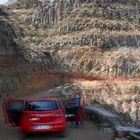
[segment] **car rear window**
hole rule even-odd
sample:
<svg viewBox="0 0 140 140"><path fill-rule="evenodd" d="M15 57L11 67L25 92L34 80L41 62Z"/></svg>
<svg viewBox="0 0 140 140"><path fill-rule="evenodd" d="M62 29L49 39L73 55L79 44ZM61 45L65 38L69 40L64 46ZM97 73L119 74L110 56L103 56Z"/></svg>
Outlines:
<svg viewBox="0 0 140 140"><path fill-rule="evenodd" d="M57 101L32 101L34 102L29 102L27 106L27 109L31 111L48 111L55 110L59 109L59 105Z"/></svg>

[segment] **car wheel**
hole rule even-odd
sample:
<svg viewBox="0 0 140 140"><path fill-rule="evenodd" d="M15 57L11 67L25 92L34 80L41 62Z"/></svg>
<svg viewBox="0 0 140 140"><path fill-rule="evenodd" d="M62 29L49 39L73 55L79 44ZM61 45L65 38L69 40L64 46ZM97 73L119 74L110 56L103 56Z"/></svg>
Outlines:
<svg viewBox="0 0 140 140"><path fill-rule="evenodd" d="M91 113L90 116L90 120L94 121L95 119L94 114Z"/></svg>
<svg viewBox="0 0 140 140"><path fill-rule="evenodd" d="M67 131L65 130L61 132L59 132L59 138L65 138L67 135Z"/></svg>
<svg viewBox="0 0 140 140"><path fill-rule="evenodd" d="M29 134L21 132L20 135L20 140L23 140L28 138L29 136Z"/></svg>

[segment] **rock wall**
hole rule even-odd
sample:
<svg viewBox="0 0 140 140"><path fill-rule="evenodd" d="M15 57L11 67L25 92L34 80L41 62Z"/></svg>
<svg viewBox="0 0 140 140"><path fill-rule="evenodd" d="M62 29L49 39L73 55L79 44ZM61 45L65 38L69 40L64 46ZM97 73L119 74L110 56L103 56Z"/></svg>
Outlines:
<svg viewBox="0 0 140 140"><path fill-rule="evenodd" d="M139 35L135 35L129 34L127 36L123 35L117 36L117 37L112 34L109 32L102 33L102 32L95 30L95 32L91 32L90 34L90 30L87 35L87 33L82 35L77 35L73 37L70 36L65 38L65 36L61 38L61 36L56 36L55 38L57 39L45 39L37 40L33 38L28 39L30 40L26 40L27 42L34 41L35 46L36 45L43 46L47 46L47 48L54 48L52 47L61 48L68 48L75 47L80 46L78 47L91 46L91 47L96 46L101 47L101 49L105 50L114 48L129 47L134 48L138 48L140 45L140 37ZM108 33L108 37L107 35Z"/></svg>
<svg viewBox="0 0 140 140"><path fill-rule="evenodd" d="M53 3L49 3L44 7L41 8L37 10L33 13L29 13L27 18L27 22L29 23L33 23L35 25L39 25L39 24L49 27L55 24L59 21L61 21L66 18L67 15L66 10L67 11L71 10L66 6L69 5L65 0L65 2L63 1L56 1L58 0L54 1ZM65 8L66 11L64 11Z"/></svg>
<svg viewBox="0 0 140 140"><path fill-rule="evenodd" d="M131 78L129 77L138 78L140 77L140 58L139 53L140 49L138 47L137 49L131 48L121 48L117 50L103 52L97 48L81 47L83 48L72 47L74 48L64 49L56 49L52 50L52 49L41 48L36 50L34 54L32 50L31 55L25 55L26 59L30 61L30 66L34 71L39 70L41 71L52 70L56 72L79 74L95 76L102 77L124 77Z"/></svg>
<svg viewBox="0 0 140 140"><path fill-rule="evenodd" d="M89 88L90 87L85 87L87 88L83 90L89 102L97 102L101 104L110 106L114 110L122 115L123 113L124 118L129 120L130 117L132 120L132 121L136 122L140 120L140 111L139 107L140 103L140 98L139 96L140 92L139 81L117 81L113 80L115 81L109 81L101 82Z"/></svg>
<svg viewBox="0 0 140 140"><path fill-rule="evenodd" d="M14 40L16 37L15 31L14 30L12 26L8 23L2 20L0 20L0 39L1 37L0 42L0 54L3 55L8 55L8 54L10 55L15 54L16 49L14 48L16 48L16 44Z"/></svg>
<svg viewBox="0 0 140 140"><path fill-rule="evenodd" d="M43 25L49 27L52 25L56 24L60 21L62 21L68 18L70 16L68 15L75 17L78 15L85 18L86 17L102 17L106 19L113 20L113 19L118 20L126 20L132 23L136 26L139 26L139 10L140 6L139 5L139 1L125 1L101 0L86 1L76 0L75 1L69 0L71 1L63 0L56 0L51 3L49 3L45 6L40 9L39 9L32 14L29 14L27 18L28 23L29 22L33 22L36 25L42 24ZM83 9L79 11L77 8L78 8L80 7Z"/></svg>
<svg viewBox="0 0 140 140"><path fill-rule="evenodd" d="M5 12L5 8L2 6L0 6L0 16L6 16L9 15Z"/></svg>
<svg viewBox="0 0 140 140"><path fill-rule="evenodd" d="M19 59L18 52L18 48L20 45L16 42L17 36L15 28L16 29L11 23L10 23L8 15L9 14L4 11L1 11L4 9L0 9L1 10L0 15L1 13L0 20L0 97L6 94L7 93L13 93L17 90L19 85L25 82L21 82L28 78L23 77L24 74L21 74L21 70L23 73L23 67L20 66L18 60Z"/></svg>
<svg viewBox="0 0 140 140"><path fill-rule="evenodd" d="M6 6L12 9L26 9L38 7L42 5L42 2L41 2L37 0L16 0L14 1L10 1L5 4Z"/></svg>
<svg viewBox="0 0 140 140"><path fill-rule="evenodd" d="M29 44L32 42L32 51L41 52L43 55L45 51L48 55L41 58L49 56L50 65L54 65L56 71L85 74L93 75L103 77L132 77L136 78L140 76L139 51L140 42L139 25L139 15L140 17L139 8L139 1L115 1L107 0L85 1L65 1L57 0L52 3L49 3L40 9L39 9L28 16L27 21L39 26L35 35L29 35L24 38L24 41ZM46 68L45 63L40 59L39 65L41 65L43 72ZM40 25L44 25L46 26L42 31ZM37 63L37 57L34 57ZM67 13L65 9L69 9ZM40 37L36 37L37 34ZM67 16L66 18L65 13Z"/></svg>
<svg viewBox="0 0 140 140"><path fill-rule="evenodd" d="M135 51L132 49L120 49L117 51L112 51L104 53L100 52L101 51L96 51L89 49L71 49L71 51L67 50L59 50L58 52L53 58L57 65L59 70L64 71L69 71L75 73L87 74L95 76L106 77L140 77L140 65L139 54L138 54L140 50L138 49L135 50ZM137 57L135 56L137 53Z"/></svg>
<svg viewBox="0 0 140 140"><path fill-rule="evenodd" d="M39 39L34 36L29 36L24 40L29 43L32 42L36 45L42 46L63 48L66 47L72 47L81 46L79 47L88 46L96 46L100 47L105 50L113 48L128 47L139 47L140 45L139 23L140 15L139 11L140 5L139 7L139 2L133 1L114 1L88 1L90 2L82 1L64 1L59 0L49 3L41 8L33 12L29 12L26 19L28 23L35 26L35 28L39 30L42 25L43 29L40 39ZM81 4L79 6L75 6L77 2Z"/></svg>

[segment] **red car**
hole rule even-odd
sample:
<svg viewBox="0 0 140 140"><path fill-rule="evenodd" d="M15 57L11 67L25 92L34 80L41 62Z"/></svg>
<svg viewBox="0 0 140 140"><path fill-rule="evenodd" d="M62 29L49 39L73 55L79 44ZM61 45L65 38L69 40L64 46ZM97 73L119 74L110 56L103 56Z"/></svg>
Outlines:
<svg viewBox="0 0 140 140"><path fill-rule="evenodd" d="M5 121L8 122L10 125L15 126L19 126L23 134L38 133L59 132L60 136L64 136L64 133L67 127L67 123L66 122L64 109L63 109L59 100L55 98L43 98L45 99L41 99L23 100L9 100L3 103L3 107L5 116L7 120ZM7 114L7 118L6 116Z"/></svg>

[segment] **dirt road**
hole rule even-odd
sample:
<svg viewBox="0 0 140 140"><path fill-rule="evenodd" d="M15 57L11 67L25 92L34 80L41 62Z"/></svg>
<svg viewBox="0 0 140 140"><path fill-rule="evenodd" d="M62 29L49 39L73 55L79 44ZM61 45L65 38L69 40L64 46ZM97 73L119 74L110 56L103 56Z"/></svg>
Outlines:
<svg viewBox="0 0 140 140"><path fill-rule="evenodd" d="M100 134L96 127L94 126L95 125L89 122L86 122L84 127L82 128L68 128L68 134L66 138L62 138L64 140L94 140L92 139L96 140L100 140ZM20 136L18 128L11 128L3 124L1 120L0 123L0 140L20 140L19 134ZM32 135L27 138L29 140L48 140L46 139L51 140L60 140L61 138L59 138L57 134L40 134L38 135Z"/></svg>

